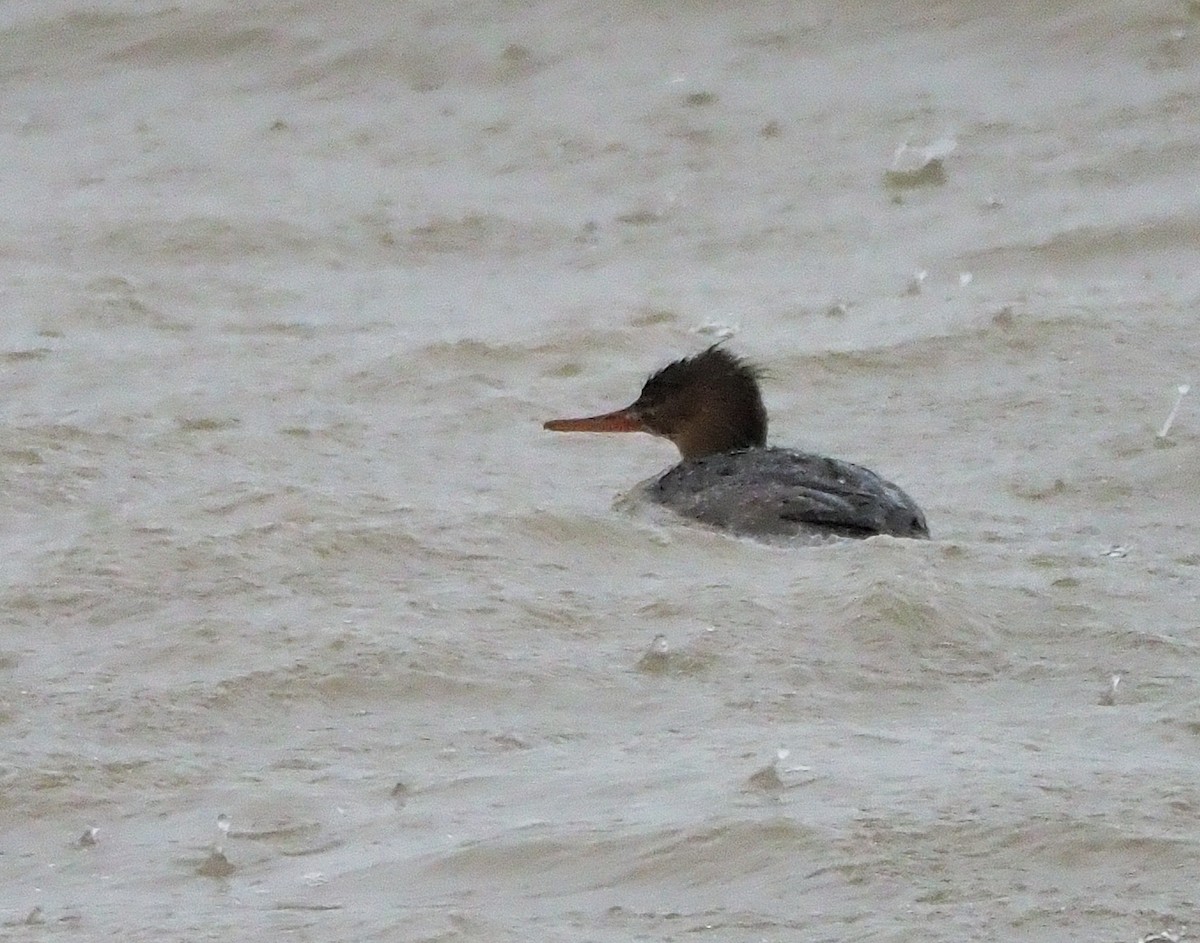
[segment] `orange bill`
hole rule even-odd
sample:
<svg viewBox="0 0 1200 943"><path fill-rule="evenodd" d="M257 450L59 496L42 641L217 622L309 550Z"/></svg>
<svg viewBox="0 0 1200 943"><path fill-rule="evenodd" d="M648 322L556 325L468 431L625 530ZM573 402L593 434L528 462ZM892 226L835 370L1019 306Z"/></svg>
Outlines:
<svg viewBox="0 0 1200 943"><path fill-rule="evenodd" d="M609 413L591 417L571 419L557 419L544 422L545 430L564 432L632 432L645 431L645 425L633 410L629 407Z"/></svg>

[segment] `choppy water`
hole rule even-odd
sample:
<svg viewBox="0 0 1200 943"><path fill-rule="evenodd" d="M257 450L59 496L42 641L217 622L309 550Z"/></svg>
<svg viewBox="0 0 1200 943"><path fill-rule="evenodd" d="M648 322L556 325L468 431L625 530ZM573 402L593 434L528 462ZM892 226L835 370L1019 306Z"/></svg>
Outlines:
<svg viewBox="0 0 1200 943"><path fill-rule="evenodd" d="M160 3L9 3L1 13L1 325L0 925L14 939L594 940L1128 940L1196 925L1200 752L1197 401L1189 394L1166 437L1157 436L1182 384L1196 382L1200 277L1200 22L1171 2L724 5ZM648 371L725 331L767 369L773 439L870 465L924 505L935 538L782 550L612 508L615 495L675 459L661 441L543 434L542 419L627 403ZM896 146L954 138L941 183L896 188L884 179Z"/></svg>

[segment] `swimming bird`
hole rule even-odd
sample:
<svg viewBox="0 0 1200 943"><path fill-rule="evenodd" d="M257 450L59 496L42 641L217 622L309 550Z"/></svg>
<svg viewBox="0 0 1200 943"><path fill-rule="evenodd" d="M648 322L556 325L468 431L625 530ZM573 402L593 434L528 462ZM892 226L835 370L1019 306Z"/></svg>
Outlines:
<svg viewBox="0 0 1200 943"><path fill-rule="evenodd" d="M841 460L766 444L768 420L760 389L761 370L719 344L692 356L674 361L649 377L636 400L625 408L592 417L548 420L543 428L563 432L645 432L668 439L680 450L681 462L638 487L637 494L688 518L740 535L764 538L801 538L810 542L829 537L863 538L881 534L911 538L929 538L924 512L901 488L864 467Z"/></svg>

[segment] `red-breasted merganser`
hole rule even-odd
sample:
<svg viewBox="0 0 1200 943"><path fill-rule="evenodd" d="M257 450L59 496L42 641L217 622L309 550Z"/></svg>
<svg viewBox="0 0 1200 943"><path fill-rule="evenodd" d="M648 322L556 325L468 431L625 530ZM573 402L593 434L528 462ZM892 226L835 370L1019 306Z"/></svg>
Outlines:
<svg viewBox="0 0 1200 943"><path fill-rule="evenodd" d="M717 344L700 353L674 362L650 376L636 401L626 408L593 417L547 421L543 427L551 431L644 432L670 439L681 452L682 462L640 486L642 495L684 516L743 536L817 538L833 536L863 538L879 534L926 539L929 535L924 513L903 490L862 466L812 454L766 446L767 418L759 387L760 370Z"/></svg>

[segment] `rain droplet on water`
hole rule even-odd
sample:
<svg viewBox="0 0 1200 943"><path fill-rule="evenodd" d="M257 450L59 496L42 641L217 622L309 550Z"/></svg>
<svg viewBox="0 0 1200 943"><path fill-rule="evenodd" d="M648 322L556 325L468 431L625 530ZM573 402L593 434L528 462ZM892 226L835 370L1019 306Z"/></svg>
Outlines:
<svg viewBox="0 0 1200 943"><path fill-rule="evenodd" d="M661 674L667 671L669 663L669 646L665 635L659 634L654 637L649 647L637 663L637 670L642 672L656 674Z"/></svg>

